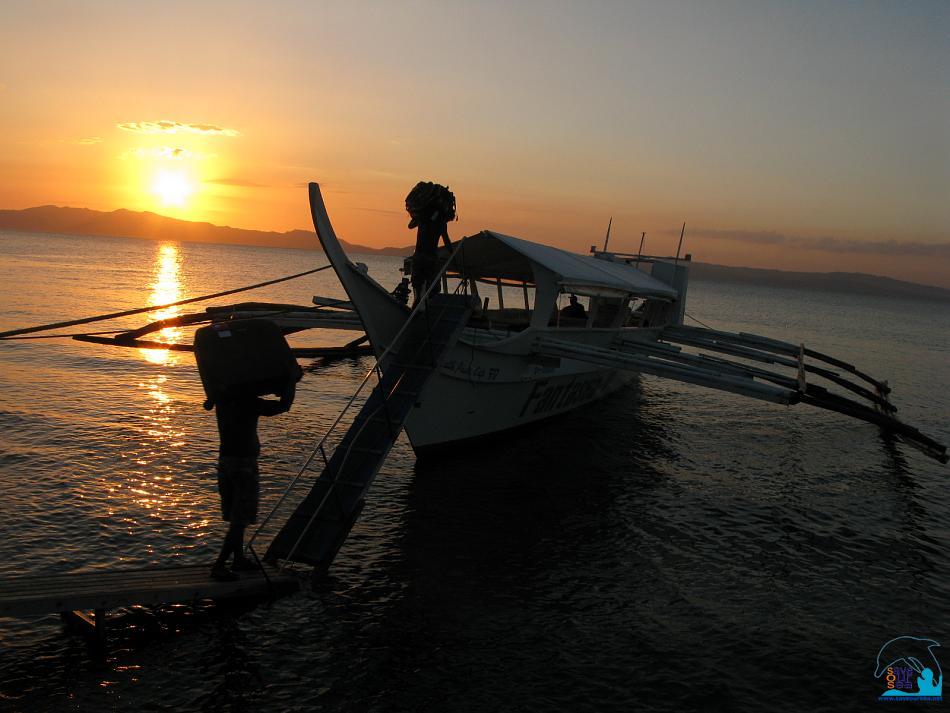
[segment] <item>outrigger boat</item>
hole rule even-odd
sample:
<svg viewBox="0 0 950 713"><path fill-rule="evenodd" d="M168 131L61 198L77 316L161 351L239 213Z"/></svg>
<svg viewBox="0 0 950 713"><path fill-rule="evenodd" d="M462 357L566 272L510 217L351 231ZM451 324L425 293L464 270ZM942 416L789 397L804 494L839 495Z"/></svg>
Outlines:
<svg viewBox="0 0 950 713"><path fill-rule="evenodd" d="M744 333L737 334L683 325L691 256L662 257L599 251L593 246L586 256L486 230L440 250L442 291L476 297L476 307L417 398L403 425L416 452L503 432L587 405L626 384L638 374L649 374L782 404L808 403L876 424L941 461L948 460L945 447L897 419L887 383L874 378L850 364L801 345ZM318 184L310 183L310 204L315 231L385 371L393 357L386 352L408 320L418 317L345 254L333 229ZM559 300L568 294L589 297L589 309L584 319L560 316ZM842 388L849 396L837 395L813 381L815 376ZM786 373L765 369L760 364L787 369Z"/></svg>
<svg viewBox="0 0 950 713"><path fill-rule="evenodd" d="M370 350L376 361L251 538L248 550L273 524L282 523L263 556L269 562L305 562L321 573L331 564L362 509L368 490L403 429L417 454L500 434L588 405L644 374L684 382L779 404L807 404L875 424L887 434L946 464L946 447L897 418L887 382L800 343L684 325L691 256L662 257L597 250L582 255L486 230L439 250L432 278L412 308L407 306L405 284L391 292L346 255L332 227L318 184L310 183L309 196L315 232L330 264L307 272L177 303L183 304L264 286L333 267L349 300L313 297L314 306L245 303L162 320L110 338L86 334L73 337L122 346L191 349L191 345L144 341L141 337L166 327L260 316L275 321L285 334L311 328L363 330L365 334L341 347L295 350L295 356L336 356ZM3 337L140 313L142 309L3 333ZM558 309L566 295L583 296L590 306L583 313ZM346 413L359 405L359 411L334 445L330 438L347 426ZM361 391L375 382L369 396L360 402ZM310 485L303 497L296 497L300 485Z"/></svg>
<svg viewBox="0 0 950 713"><path fill-rule="evenodd" d="M368 490L403 428L416 452L499 434L587 405L644 373L780 404L804 403L864 420L946 464L946 447L897 419L888 385L850 364L804 346L760 336L683 325L691 257L656 257L595 250L585 256L486 230L442 250L437 273L413 308L372 278L365 266L349 260L334 232L318 185L309 186L313 226L331 265L265 283L175 303L184 304L292 279L332 266L350 300L314 297L315 307L245 303L159 321L110 338L89 334L67 336L117 345L167 349L192 347L141 340L144 336L169 326L265 317L277 323L285 334L311 328L362 329L366 335L328 353L352 351L366 338L377 360L250 539L248 550L257 558L254 545L273 523L281 523L262 558L277 567L263 568L258 582L215 583L218 596L233 596L246 586L259 592L263 584L289 586L293 580L279 576L289 563L308 563L318 576L330 566L362 510ZM70 600L77 606L98 606L95 627L101 637L104 608L143 597L194 596L196 591L209 591L207 578L170 571L157 581L153 570L120 574L122 578L148 574L149 588L115 591L119 577L97 582L87 578ZM13 583L13 594L0 599L5 611L33 611L42 606L62 607L65 596L58 589L41 596L22 596L42 583ZM0 333L1 338L144 312L148 308ZM334 448L329 436L346 426L344 416L375 376L376 384ZM557 309L565 294L589 298L589 311L581 318ZM298 485L310 486L302 498L291 497ZM815 378L845 393L834 393Z"/></svg>
<svg viewBox="0 0 950 713"><path fill-rule="evenodd" d="M261 569L268 581L287 583L278 576L289 563L308 563L318 575L330 566L362 510L367 492L403 428L417 453L502 433L590 404L643 373L781 404L804 403L866 421L945 464L948 459L946 447L897 419L888 384L847 363L802 345L759 336L683 325L691 257L656 257L595 250L585 256L486 230L442 250L437 273L412 309L369 275L366 267L349 259L335 235L318 184L310 183L310 204L315 230L331 265L269 282L178 302L183 304L259 287L333 267L350 300L314 297L315 307L245 303L159 321L110 338L87 334L73 336L114 345L169 349L192 346L143 341L141 337L166 327L257 317L273 319L285 334L311 328L362 329L366 334L346 345L311 355L334 355L360 348L364 337L377 360L254 533L247 548L257 558L254 545L272 524L281 523L262 558L277 569ZM145 312L147 308L1 333L0 338ZM377 382L335 447L330 446L330 435L347 425L344 417L374 376ZM557 309L565 294L589 298L589 309L581 319ZM87 583L78 601L103 608L111 599ZM198 591L175 578L173 592ZM310 486L302 497L291 497L299 485ZM58 593L52 606L61 606Z"/></svg>
<svg viewBox="0 0 950 713"><path fill-rule="evenodd" d="M691 255L663 257L596 250L583 255L487 230L440 249L437 285L470 305L457 334L444 345L404 419L400 422L417 454L515 429L593 403L644 373L785 405L804 403L872 423L941 462L947 462L946 447L897 418L888 384L847 363L803 345L746 333L732 333L683 325ZM142 339L165 328L249 318L271 319L287 334L310 329L357 330L366 333L340 346L294 348L293 353L300 358L376 355L375 372L381 376L395 361L397 343L411 322L429 323L425 299L415 311L372 277L364 264L349 260L333 229L318 184L310 183L310 206L317 237L349 300L313 296L313 306L247 302L163 319L114 336L74 335L73 339L116 346L192 351L192 345ZM583 296L590 302L584 318L566 316L559 307L565 295ZM87 322L92 318L3 333L0 337ZM229 294L309 274L322 268L221 294ZM402 269L409 275L411 257Z"/></svg>
<svg viewBox="0 0 950 713"><path fill-rule="evenodd" d="M760 336L684 326L690 256L659 257L592 250L585 256L485 230L441 250L438 271L412 310L372 277L364 265L349 260L335 235L318 184L310 183L310 204L316 233L376 354L375 364L255 532L248 549L272 523L284 521L264 554L265 561L310 563L317 574L329 567L364 506L366 493L403 428L417 453L503 433L592 403L643 373L782 404L805 403L867 421L940 461L947 462L946 447L897 419L888 385L852 365L804 346ZM342 438L330 449L330 437L373 376L377 382ZM590 307L583 318L564 316L557 306L565 294L587 296ZM311 486L302 499L289 497L300 484ZM848 394L840 395L815 382L816 377Z"/></svg>

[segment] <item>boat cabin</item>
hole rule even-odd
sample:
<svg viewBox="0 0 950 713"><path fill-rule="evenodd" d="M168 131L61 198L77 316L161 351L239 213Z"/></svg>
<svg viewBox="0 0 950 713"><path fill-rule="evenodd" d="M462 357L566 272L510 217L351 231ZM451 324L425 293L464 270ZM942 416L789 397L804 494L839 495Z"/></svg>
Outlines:
<svg viewBox="0 0 950 713"><path fill-rule="evenodd" d="M663 258L594 251L586 256L487 230L464 239L445 271L442 288L445 293L458 290L477 296L481 307L469 321L470 326L482 326L509 331L519 331L529 327L548 328L618 329L624 327L652 327L682 323L688 277L689 259ZM571 294L583 308L583 318L566 310ZM445 262L455 249L441 249L440 255ZM407 274L411 268L411 258L407 258L404 270Z"/></svg>

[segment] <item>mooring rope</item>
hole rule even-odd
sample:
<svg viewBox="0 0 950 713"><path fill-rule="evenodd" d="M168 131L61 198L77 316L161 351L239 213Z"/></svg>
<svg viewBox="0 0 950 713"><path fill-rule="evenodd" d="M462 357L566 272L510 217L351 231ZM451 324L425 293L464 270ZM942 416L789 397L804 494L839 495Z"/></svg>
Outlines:
<svg viewBox="0 0 950 713"><path fill-rule="evenodd" d="M328 264L321 267L303 272L251 285L202 296L190 298L171 303L159 305L151 305L146 307L84 318L0 332L0 339L5 339L19 335L113 319L202 301L268 286L316 273L333 266Z"/></svg>

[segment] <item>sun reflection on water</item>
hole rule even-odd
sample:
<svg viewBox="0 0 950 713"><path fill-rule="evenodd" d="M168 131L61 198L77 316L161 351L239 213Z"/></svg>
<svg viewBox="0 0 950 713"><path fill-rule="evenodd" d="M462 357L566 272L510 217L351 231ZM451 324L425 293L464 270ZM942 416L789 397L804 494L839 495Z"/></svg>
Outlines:
<svg viewBox="0 0 950 713"><path fill-rule="evenodd" d="M138 383L140 394L138 418L134 419L136 435L124 448L124 457L128 466L121 481L112 483L112 497L115 504L110 513L131 536L151 527L147 522L175 523L179 535L196 542L208 534L211 521L203 512L201 505L203 488L195 488L195 478L181 478L182 474L194 472L186 428L181 418L182 401L175 371L156 368ZM183 258L178 245L164 242L156 249L152 266L150 303L155 306L177 301L187 296L181 276ZM158 367L176 366L182 357L178 352L165 349L139 349L140 353L147 362ZM146 340L168 343L182 342L186 338L184 328L172 326L143 336ZM177 317L183 312L177 307L151 310L147 316L149 322Z"/></svg>
<svg viewBox="0 0 950 713"><path fill-rule="evenodd" d="M160 305L181 300L180 270L181 258L179 248L173 243L164 243L159 246L155 261L151 298L152 305ZM169 350L161 349L143 349L139 351L148 362L161 365L177 363L177 353ZM182 330L178 327L169 327L144 338L160 342L171 343L181 336ZM177 306L148 312L148 318L153 321L171 318L180 315L180 310Z"/></svg>

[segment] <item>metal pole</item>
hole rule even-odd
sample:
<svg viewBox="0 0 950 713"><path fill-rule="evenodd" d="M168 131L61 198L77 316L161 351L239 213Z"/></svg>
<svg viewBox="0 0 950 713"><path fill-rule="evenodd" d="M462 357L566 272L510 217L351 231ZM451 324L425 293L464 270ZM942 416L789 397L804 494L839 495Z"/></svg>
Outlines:
<svg viewBox="0 0 950 713"><path fill-rule="evenodd" d="M606 252L608 245L612 223L612 215L609 220L608 227L606 233L603 251Z"/></svg>
<svg viewBox="0 0 950 713"><path fill-rule="evenodd" d="M676 256L674 262L675 266L678 262L681 249L684 235L686 222L684 221L681 231Z"/></svg>

